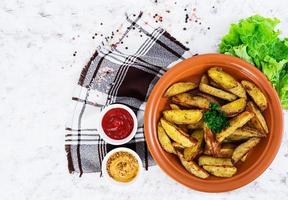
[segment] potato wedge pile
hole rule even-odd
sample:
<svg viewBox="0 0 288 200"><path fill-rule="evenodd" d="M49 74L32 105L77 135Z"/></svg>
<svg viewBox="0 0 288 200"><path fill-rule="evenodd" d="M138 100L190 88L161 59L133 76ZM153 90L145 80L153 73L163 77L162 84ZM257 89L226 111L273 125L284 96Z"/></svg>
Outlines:
<svg viewBox="0 0 288 200"><path fill-rule="evenodd" d="M218 67L211 67L201 78L199 83L191 82L179 82L170 86L165 93L165 97L169 98L169 109L164 110L158 124L158 140L163 149L167 152L176 155L185 169L190 173L197 177L205 179L212 175L218 177L231 177L237 173L237 163L246 161L252 152L251 150L270 132L262 112L267 108L267 100L265 94L255 84L250 81L246 80L237 81L234 77ZM204 117L207 112L211 109L211 104L216 104L219 108L219 113L224 114L225 119L228 119L228 126L219 131L214 133Z"/></svg>

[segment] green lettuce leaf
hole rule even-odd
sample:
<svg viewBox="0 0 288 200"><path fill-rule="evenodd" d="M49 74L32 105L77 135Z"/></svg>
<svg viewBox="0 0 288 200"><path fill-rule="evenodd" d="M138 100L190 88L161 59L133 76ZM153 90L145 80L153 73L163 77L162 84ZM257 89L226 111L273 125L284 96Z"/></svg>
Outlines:
<svg viewBox="0 0 288 200"><path fill-rule="evenodd" d="M267 18L257 15L241 20L236 24L232 24L228 34L223 37L219 46L220 53L223 53L241 58L254 65L262 71L272 83L277 91L282 103L283 107L287 109L288 94L287 90L288 84L288 72L287 68L288 58L288 37L283 40L279 39L280 32L279 30L275 30L275 28L280 21L275 18Z"/></svg>
<svg viewBox="0 0 288 200"><path fill-rule="evenodd" d="M279 81L277 85L277 89L279 96L280 97L283 108L288 110L288 65L286 65L285 69L284 67L280 74Z"/></svg>

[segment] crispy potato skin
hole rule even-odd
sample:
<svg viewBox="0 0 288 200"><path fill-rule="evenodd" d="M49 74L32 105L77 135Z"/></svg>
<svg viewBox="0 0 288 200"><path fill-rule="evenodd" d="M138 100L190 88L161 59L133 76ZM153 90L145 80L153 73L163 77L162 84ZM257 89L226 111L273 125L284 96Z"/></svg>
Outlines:
<svg viewBox="0 0 288 200"><path fill-rule="evenodd" d="M197 87L197 84L196 84L192 82L180 82L176 83L169 87L165 94L166 97L170 97L175 95L189 91Z"/></svg>
<svg viewBox="0 0 288 200"><path fill-rule="evenodd" d="M181 163L188 172L196 176L197 177L204 179L208 178L209 176L209 174L199 166L193 161L186 161L183 156L178 150L177 153L177 154L181 162Z"/></svg>
<svg viewBox="0 0 288 200"><path fill-rule="evenodd" d="M267 107L267 100L265 96L261 90L253 83L249 81L245 80L241 81L241 83L249 95L260 109L262 111L264 111Z"/></svg>
<svg viewBox="0 0 288 200"><path fill-rule="evenodd" d="M162 147L166 152L176 154L176 152L172 144L170 139L163 128L160 122L158 124L158 139Z"/></svg>
<svg viewBox="0 0 288 200"><path fill-rule="evenodd" d="M205 74L203 74L200 80L200 83L209 84L209 80L207 75Z"/></svg>
<svg viewBox="0 0 288 200"><path fill-rule="evenodd" d="M199 157L198 162L199 166L207 165L220 166L233 166L233 164L231 160L232 159L226 158L217 158L209 156L206 156L204 155Z"/></svg>
<svg viewBox="0 0 288 200"><path fill-rule="evenodd" d="M206 84L200 83L199 88L199 90L203 92L217 97L225 100L232 101L237 99L237 96L235 95L222 90L208 85Z"/></svg>
<svg viewBox="0 0 288 200"><path fill-rule="evenodd" d="M222 145L221 144L221 148L218 154L213 157L222 158L231 158L233 154L235 147L235 145L230 143L226 143ZM212 156L211 155L210 152L205 149L206 151L205 150L203 154L208 155Z"/></svg>
<svg viewBox="0 0 288 200"><path fill-rule="evenodd" d="M182 106L187 107L189 108L194 107L202 109L209 109L209 101L205 98L198 96L194 96L191 94L187 93L183 93L172 97L172 102L173 102Z"/></svg>
<svg viewBox="0 0 288 200"><path fill-rule="evenodd" d="M261 139L267 136L269 130L264 117L261 112L267 108L267 100L265 96L255 84L245 80L239 81L219 67L213 67L202 74L199 84L194 82L184 81L173 84L169 87L164 95L169 98L169 105L171 109L162 111L162 118L158 121L157 134L158 140L163 150L169 153L177 155L183 167L191 174L200 178L205 179L212 175L218 177L231 177L237 173L236 163L240 160L244 163L247 158L248 153L259 143ZM219 105L221 112L225 113L229 120L229 126L218 133L213 133L204 120L204 113L210 109L211 102ZM207 113L207 118L210 117ZM248 93L249 99L246 93Z"/></svg>
<svg viewBox="0 0 288 200"><path fill-rule="evenodd" d="M220 105L220 102L218 101L219 100L214 97L205 93L199 92L198 92L197 96L198 94L198 96L206 98L209 102L210 103L215 103L219 105Z"/></svg>
<svg viewBox="0 0 288 200"><path fill-rule="evenodd" d="M236 100L224 105L221 107L221 111L225 113L228 117L232 117L244 111L246 106L246 99L244 98L240 98Z"/></svg>
<svg viewBox="0 0 288 200"><path fill-rule="evenodd" d="M223 141L228 142L236 142L240 141L247 140L253 137L260 137L258 138L266 137L266 135L265 133L258 130L257 129L246 126L243 127L238 129L230 135ZM249 123L248 121L247 125Z"/></svg>
<svg viewBox="0 0 288 200"><path fill-rule="evenodd" d="M191 124L199 122L202 118L203 114L201 110L166 110L162 112L165 119L176 124Z"/></svg>
<svg viewBox="0 0 288 200"><path fill-rule="evenodd" d="M216 140L214 135L211 130L211 128L210 130L205 122L203 127L204 133L204 139L206 144L205 148L205 152L208 152L210 156L211 155L216 156L219 154L220 150L221 147L219 142Z"/></svg>
<svg viewBox="0 0 288 200"><path fill-rule="evenodd" d="M192 138L189 138L189 135L181 130L180 128L173 124L162 118L160 121L162 126L164 129L166 133L173 141L177 142L183 146L186 147L190 147L196 144L197 142L197 140L193 140Z"/></svg>
<svg viewBox="0 0 288 200"><path fill-rule="evenodd" d="M187 125L187 128L190 129L198 129L203 128L203 123L204 125L203 119L203 117L200 121L194 124L191 124Z"/></svg>
<svg viewBox="0 0 288 200"><path fill-rule="evenodd" d="M172 142L172 144L175 149L179 149L183 150L185 147L180 144L176 142Z"/></svg>
<svg viewBox="0 0 288 200"><path fill-rule="evenodd" d="M221 147L220 151L218 155L218 157L223 158L231 158L233 154L235 147L235 145L231 144L226 143L228 144L223 144Z"/></svg>
<svg viewBox="0 0 288 200"><path fill-rule="evenodd" d="M240 128L246 124L253 116L254 118L254 114L250 112L246 111L245 111L242 113L230 120L229 121L230 126L227 128L221 131L220 133L216 134L216 137L217 141L221 143L222 141L234 132L239 128Z"/></svg>
<svg viewBox="0 0 288 200"><path fill-rule="evenodd" d="M213 67L208 70L208 76L215 82L223 88L225 89L229 89L233 88L237 86L237 81L230 75L222 70L222 68L217 67Z"/></svg>
<svg viewBox="0 0 288 200"><path fill-rule="evenodd" d="M246 92L244 88L241 84L237 82L237 86L233 88L229 89L226 90L230 92L235 95L241 98L245 98L246 99L247 97Z"/></svg>
<svg viewBox="0 0 288 200"><path fill-rule="evenodd" d="M256 115L250 120L249 125L257 129L262 132L265 132L267 134L269 132L267 124L265 120L265 119L262 114L259 110L255 105L254 103L250 101L250 102L247 103L247 110L254 113Z"/></svg>
<svg viewBox="0 0 288 200"><path fill-rule="evenodd" d="M208 71L208 76L218 85L223 89L234 94L239 97L243 98L247 98L246 93L242 85L235 79L230 75L222 70L222 68L214 67L215 68L210 68Z"/></svg>
<svg viewBox="0 0 288 200"><path fill-rule="evenodd" d="M236 175L237 169L236 167L232 167L214 166L204 165L203 168L211 174L217 177L221 177L225 178L228 177L232 177L235 173Z"/></svg>
<svg viewBox="0 0 288 200"><path fill-rule="evenodd" d="M238 162L246 153L253 148L260 142L260 138L252 138L247 141L241 144L237 147L236 148L234 151L233 156L232 154L232 159L234 163Z"/></svg>
<svg viewBox="0 0 288 200"><path fill-rule="evenodd" d="M181 108L176 104L170 104L170 108L173 110L181 110Z"/></svg>
<svg viewBox="0 0 288 200"><path fill-rule="evenodd" d="M199 129L197 130L195 130L191 135L191 137L195 138L197 140L197 144L196 145L191 147L185 148L183 152L183 156L185 160L190 161L194 159L198 154L200 152L203 141L203 130Z"/></svg>
<svg viewBox="0 0 288 200"><path fill-rule="evenodd" d="M221 88L221 86L217 84L217 83L210 79L209 84L210 85L216 88L222 89ZM207 85L208 85L208 84L207 83Z"/></svg>
<svg viewBox="0 0 288 200"><path fill-rule="evenodd" d="M245 154L240 160L243 162L245 162L249 153L249 152Z"/></svg>

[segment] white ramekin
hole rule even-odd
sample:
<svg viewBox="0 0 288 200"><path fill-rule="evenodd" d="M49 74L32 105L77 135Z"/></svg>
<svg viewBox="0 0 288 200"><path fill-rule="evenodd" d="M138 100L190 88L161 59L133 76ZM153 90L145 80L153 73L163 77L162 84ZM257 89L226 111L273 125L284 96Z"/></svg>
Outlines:
<svg viewBox="0 0 288 200"><path fill-rule="evenodd" d="M137 131L138 126L138 122L135 114L128 106L121 104L112 104L103 109L100 114L99 119L98 127L99 133L102 139L106 142L113 145L121 145L126 143L130 141L135 135ZM129 136L125 138L120 140L116 140L111 138L106 135L102 127L102 120L104 116L109 110L113 109L114 108L120 108L124 109L129 112L129 113L132 117L134 125L134 126Z"/></svg>
<svg viewBox="0 0 288 200"><path fill-rule="evenodd" d="M119 147L115 149L114 149L107 153L102 162L102 174L105 179L106 180L111 183L120 186L131 185L132 183L134 186L137 181L139 183L140 181L143 168L142 165L142 161L139 156L136 152L128 148L124 147ZM109 175L106 168L107 166L107 162L110 157L111 156L117 152L127 152L131 154L137 159L139 166L139 170L137 175L134 179L129 182L120 182L115 180L111 177Z"/></svg>

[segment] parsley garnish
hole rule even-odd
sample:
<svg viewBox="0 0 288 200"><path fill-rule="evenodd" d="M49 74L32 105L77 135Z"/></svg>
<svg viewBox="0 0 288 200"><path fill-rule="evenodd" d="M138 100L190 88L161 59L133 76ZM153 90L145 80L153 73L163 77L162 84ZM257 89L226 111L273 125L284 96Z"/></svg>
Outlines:
<svg viewBox="0 0 288 200"><path fill-rule="evenodd" d="M209 105L210 109L204 113L204 122L206 123L213 133L217 133L221 131L223 129L229 126L229 122L227 118L226 114L220 111L220 107L218 104L214 103L210 103Z"/></svg>

